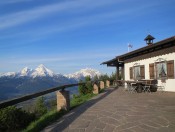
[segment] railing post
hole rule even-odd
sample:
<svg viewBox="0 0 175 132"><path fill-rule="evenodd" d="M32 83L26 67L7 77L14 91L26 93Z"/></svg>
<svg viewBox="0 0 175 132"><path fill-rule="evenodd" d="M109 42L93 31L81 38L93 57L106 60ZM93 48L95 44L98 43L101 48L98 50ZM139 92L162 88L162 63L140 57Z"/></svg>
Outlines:
<svg viewBox="0 0 175 132"><path fill-rule="evenodd" d="M102 81L100 81L100 89L104 89L104 82Z"/></svg>
<svg viewBox="0 0 175 132"><path fill-rule="evenodd" d="M93 88L93 94L99 94L99 88L96 83L95 85L94 83Z"/></svg>
<svg viewBox="0 0 175 132"><path fill-rule="evenodd" d="M110 87L110 81L108 80L106 80L106 87Z"/></svg>
<svg viewBox="0 0 175 132"><path fill-rule="evenodd" d="M69 91L61 90L62 91L58 91L56 92L57 98L57 111L60 111L62 109L68 111L70 108L70 102Z"/></svg>

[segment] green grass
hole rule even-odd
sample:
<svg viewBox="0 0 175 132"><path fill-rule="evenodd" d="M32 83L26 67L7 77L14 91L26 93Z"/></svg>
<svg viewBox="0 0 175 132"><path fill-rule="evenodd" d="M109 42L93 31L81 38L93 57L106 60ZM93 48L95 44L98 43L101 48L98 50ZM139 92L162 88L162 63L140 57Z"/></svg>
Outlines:
<svg viewBox="0 0 175 132"><path fill-rule="evenodd" d="M44 115L42 116L37 120L33 122L24 130L21 132L36 132L40 131L45 127L49 125L47 124L50 124L55 121L61 117L68 112L62 110L58 112L55 110L51 110L53 111L50 111Z"/></svg>
<svg viewBox="0 0 175 132"><path fill-rule="evenodd" d="M62 111L57 112L57 110L53 110L46 113L46 114L42 116L37 120L33 122L24 130L21 132L36 132L40 131L44 128L50 124L54 122L67 113L67 111L60 110ZM71 107L71 109L72 109L84 103L93 97L97 95L93 94L87 94L85 95L74 95L74 96L70 103Z"/></svg>
<svg viewBox="0 0 175 132"><path fill-rule="evenodd" d="M87 94L85 95L74 95L74 96L70 103L71 109L72 109L82 104L90 99L95 96L97 95L93 94Z"/></svg>

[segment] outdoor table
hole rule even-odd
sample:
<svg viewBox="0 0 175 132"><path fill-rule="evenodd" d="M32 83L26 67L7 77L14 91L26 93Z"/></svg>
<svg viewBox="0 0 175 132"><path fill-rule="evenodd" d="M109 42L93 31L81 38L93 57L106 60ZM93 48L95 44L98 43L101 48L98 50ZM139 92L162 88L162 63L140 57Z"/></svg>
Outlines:
<svg viewBox="0 0 175 132"><path fill-rule="evenodd" d="M117 80L116 82L119 84L128 83L126 84L131 84L131 83L136 85L138 87L136 89L137 93L141 93L143 90L143 85L150 85L153 90L150 89L151 92L155 92L158 90L156 88L157 80L136 80L138 81L134 80L125 80L127 81L123 80Z"/></svg>
<svg viewBox="0 0 175 132"><path fill-rule="evenodd" d="M144 83L145 85L146 81L139 80L137 81L124 81L127 83L132 83L136 85L138 87L136 89L137 93L141 93L143 89L142 87Z"/></svg>

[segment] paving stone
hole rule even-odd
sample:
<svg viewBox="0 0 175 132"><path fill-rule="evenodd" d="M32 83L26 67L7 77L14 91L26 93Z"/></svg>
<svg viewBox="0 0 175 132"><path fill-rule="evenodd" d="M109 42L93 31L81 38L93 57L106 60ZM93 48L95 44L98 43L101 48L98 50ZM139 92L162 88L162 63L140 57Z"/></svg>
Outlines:
<svg viewBox="0 0 175 132"><path fill-rule="evenodd" d="M140 115L136 116L126 116L125 119L127 122L138 122L143 119L141 118L144 116L138 116Z"/></svg>
<svg viewBox="0 0 175 132"><path fill-rule="evenodd" d="M116 129L112 132L133 132L131 129L127 129L119 130Z"/></svg>
<svg viewBox="0 0 175 132"><path fill-rule="evenodd" d="M82 116L83 120L85 120L92 121L96 119L97 117L98 116L90 115L84 115Z"/></svg>
<svg viewBox="0 0 175 132"><path fill-rule="evenodd" d="M78 132L85 132L85 129L79 129Z"/></svg>
<svg viewBox="0 0 175 132"><path fill-rule="evenodd" d="M161 127L161 125L154 122L150 120L145 120L144 118L141 122L140 120L141 123L146 125L149 126L157 128Z"/></svg>
<svg viewBox="0 0 175 132"><path fill-rule="evenodd" d="M148 125L142 124L140 125L139 126L139 127L145 130L153 132L151 131L155 131L159 129Z"/></svg>
<svg viewBox="0 0 175 132"><path fill-rule="evenodd" d="M122 130L129 129L138 125L139 124L134 122L132 123L126 123L119 126L114 129L117 131L121 131Z"/></svg>
<svg viewBox="0 0 175 132"><path fill-rule="evenodd" d="M95 129L94 128L92 132L103 132L103 130L96 128Z"/></svg>
<svg viewBox="0 0 175 132"><path fill-rule="evenodd" d="M104 117L100 118L100 121L106 124L111 124L112 125L119 126L120 125L119 121L116 120L116 119L109 117Z"/></svg>
<svg viewBox="0 0 175 132"><path fill-rule="evenodd" d="M112 114L114 115L109 116L117 120L120 120L124 118L125 117L117 114Z"/></svg>
<svg viewBox="0 0 175 132"><path fill-rule="evenodd" d="M162 125L160 126L165 127L169 125L170 123L170 121L162 117L157 117L151 120L151 121L156 123L157 124Z"/></svg>
<svg viewBox="0 0 175 132"><path fill-rule="evenodd" d="M95 130L96 126L94 122L90 122L89 126L84 130L87 132L91 132L94 128Z"/></svg>
<svg viewBox="0 0 175 132"><path fill-rule="evenodd" d="M68 132L78 132L80 130L78 129L69 129ZM57 131L59 132L59 130Z"/></svg>
<svg viewBox="0 0 175 132"><path fill-rule="evenodd" d="M140 128L139 126L135 126L137 127L133 127L129 129L135 132L147 132L149 131L142 128Z"/></svg>
<svg viewBox="0 0 175 132"><path fill-rule="evenodd" d="M90 121L88 121L82 120L81 123L80 122L77 128L81 128L84 129L88 127L90 123Z"/></svg>
<svg viewBox="0 0 175 132"><path fill-rule="evenodd" d="M104 132L114 132L112 131L116 128L115 127L114 125L106 124L105 129L104 127Z"/></svg>
<svg viewBox="0 0 175 132"><path fill-rule="evenodd" d="M100 121L96 122L96 128L103 129L105 128L106 124L102 122L99 120Z"/></svg>
<svg viewBox="0 0 175 132"><path fill-rule="evenodd" d="M175 126L171 125L167 126L169 127L161 127L155 132L175 132Z"/></svg>

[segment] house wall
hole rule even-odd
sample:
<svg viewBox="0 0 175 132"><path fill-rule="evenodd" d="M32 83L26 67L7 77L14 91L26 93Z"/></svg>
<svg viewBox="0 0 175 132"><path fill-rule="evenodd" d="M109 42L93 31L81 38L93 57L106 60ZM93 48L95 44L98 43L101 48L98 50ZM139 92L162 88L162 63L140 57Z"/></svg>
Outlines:
<svg viewBox="0 0 175 132"><path fill-rule="evenodd" d="M150 79L149 72L149 64L151 63L155 63L155 62L158 58L162 58L168 60L166 61L173 60L174 60L174 64L175 62L175 53L169 53L171 54L167 54L154 57L146 59L136 61L128 63L125 63L125 80L131 80L130 77L130 73L129 69L131 66L132 68L135 63L139 63L139 65L145 65L145 79ZM175 79L167 79L165 85L164 83L165 89L165 91L171 91L175 92ZM158 80L158 85L162 85L161 80ZM175 70L175 63L174 65L174 72Z"/></svg>

